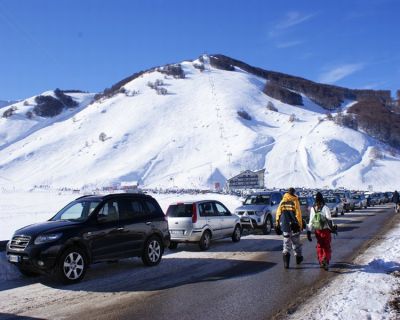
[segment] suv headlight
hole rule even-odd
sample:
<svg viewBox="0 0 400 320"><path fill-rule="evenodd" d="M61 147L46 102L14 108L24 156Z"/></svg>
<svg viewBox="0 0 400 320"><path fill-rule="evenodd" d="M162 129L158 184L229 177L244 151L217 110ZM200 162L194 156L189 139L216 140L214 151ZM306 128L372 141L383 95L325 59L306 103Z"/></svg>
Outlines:
<svg viewBox="0 0 400 320"><path fill-rule="evenodd" d="M34 242L35 245L51 242L55 241L61 238L62 234L63 233L56 233L52 234L44 234L37 236Z"/></svg>
<svg viewBox="0 0 400 320"><path fill-rule="evenodd" d="M257 216L261 216L265 213L262 211L257 211L255 212Z"/></svg>

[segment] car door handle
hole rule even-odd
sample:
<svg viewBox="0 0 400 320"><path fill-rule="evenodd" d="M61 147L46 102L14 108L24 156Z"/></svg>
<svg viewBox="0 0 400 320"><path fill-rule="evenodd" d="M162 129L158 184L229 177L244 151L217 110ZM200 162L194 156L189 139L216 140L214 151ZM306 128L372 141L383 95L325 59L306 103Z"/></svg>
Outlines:
<svg viewBox="0 0 400 320"><path fill-rule="evenodd" d="M146 222L145 224L147 225L151 225L153 223L151 222Z"/></svg>
<svg viewBox="0 0 400 320"><path fill-rule="evenodd" d="M122 227L120 227L115 230L119 231L123 231L125 229Z"/></svg>

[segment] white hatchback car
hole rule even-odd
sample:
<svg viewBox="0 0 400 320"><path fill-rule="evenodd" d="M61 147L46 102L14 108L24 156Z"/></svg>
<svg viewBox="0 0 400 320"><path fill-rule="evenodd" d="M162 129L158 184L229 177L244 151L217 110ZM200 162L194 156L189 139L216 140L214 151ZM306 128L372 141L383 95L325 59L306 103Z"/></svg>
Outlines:
<svg viewBox="0 0 400 320"><path fill-rule="evenodd" d="M169 249L176 249L179 243L198 243L201 250L208 250L211 240L213 240L231 237L233 242L240 241L242 230L239 216L231 213L221 202L213 200L205 200L203 201L189 201L173 203L168 207L167 212L168 223L171 239Z"/></svg>

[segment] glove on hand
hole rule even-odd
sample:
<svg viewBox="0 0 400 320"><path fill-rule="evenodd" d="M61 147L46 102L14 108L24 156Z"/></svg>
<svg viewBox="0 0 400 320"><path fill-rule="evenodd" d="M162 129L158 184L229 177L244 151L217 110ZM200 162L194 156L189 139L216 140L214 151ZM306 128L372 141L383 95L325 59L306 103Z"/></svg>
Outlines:
<svg viewBox="0 0 400 320"><path fill-rule="evenodd" d="M277 235L282 235L282 231L280 225L278 224L280 223L276 224L274 228L275 228L275 231Z"/></svg>
<svg viewBox="0 0 400 320"><path fill-rule="evenodd" d="M311 232L312 231L307 231L307 237L308 241L312 242L310 241L312 241Z"/></svg>

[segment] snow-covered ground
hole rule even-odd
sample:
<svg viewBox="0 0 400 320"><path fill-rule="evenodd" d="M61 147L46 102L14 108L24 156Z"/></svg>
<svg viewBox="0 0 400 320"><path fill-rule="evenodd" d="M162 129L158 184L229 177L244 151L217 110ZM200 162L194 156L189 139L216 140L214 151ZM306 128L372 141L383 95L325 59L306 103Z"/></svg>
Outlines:
<svg viewBox="0 0 400 320"><path fill-rule="evenodd" d="M400 223L399 223L390 231L377 243L369 248L350 265L344 267L344 271L325 287L293 313L288 319L313 319L317 320L328 319L338 319L342 320L355 319L368 319L372 320L385 319L400 319L400 314L392 310L388 306L388 302L396 297L393 292L400 289ZM397 270L397 277L392 273Z"/></svg>
<svg viewBox="0 0 400 320"><path fill-rule="evenodd" d="M33 107L34 97L15 104L18 110L10 118L0 118L0 187L28 190L35 185L45 185L74 188L110 186L122 182L138 182L144 187L214 188L216 183L224 186L227 179L245 170L265 169L265 182L268 187L304 186L309 187L346 187L366 190L370 184L379 191L394 190L397 186L392 174L400 170L399 155L363 133L336 125L333 121L326 120L327 111L304 96L304 106L292 106L274 99L263 93L266 80L238 69L234 71L226 71L214 68L206 63L204 72L196 68L197 61L183 61L181 65L185 73L185 79L177 79L154 70L148 72L124 85L125 92L88 104L91 95L74 96L75 100L80 102L80 108L67 111L54 118L46 119L35 116L28 120L24 113ZM164 95L160 95L148 85L156 83L168 92ZM273 104L277 111L267 108L269 103ZM240 112L248 114L247 120L240 116ZM348 101L342 105L344 109L353 102Z"/></svg>

